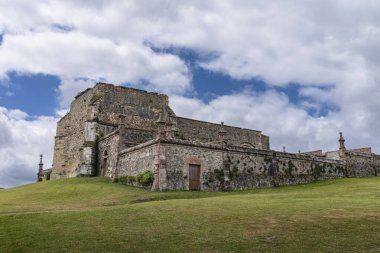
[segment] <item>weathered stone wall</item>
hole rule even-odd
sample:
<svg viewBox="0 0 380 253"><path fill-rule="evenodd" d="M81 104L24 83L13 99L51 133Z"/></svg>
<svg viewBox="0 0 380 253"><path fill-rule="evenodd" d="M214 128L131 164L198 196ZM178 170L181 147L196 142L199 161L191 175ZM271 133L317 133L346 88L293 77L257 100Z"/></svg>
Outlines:
<svg viewBox="0 0 380 253"><path fill-rule="evenodd" d="M319 156L304 154L295 154L256 149L229 146L225 148L216 144L201 144L184 140L172 139L160 140L153 140L123 151L120 157L120 176L131 175L136 175L147 170L154 172L155 166L159 164L160 172L160 190L189 190L189 164L199 165L201 170L200 185L200 190L212 191L234 189L243 189L307 183L322 180L355 176L371 176L380 174L380 156L364 154L351 154L346 161L327 159Z"/></svg>
<svg viewBox="0 0 380 253"><path fill-rule="evenodd" d="M373 162L374 174L376 176L380 176L380 155L372 154L373 158Z"/></svg>
<svg viewBox="0 0 380 253"><path fill-rule="evenodd" d="M146 147L140 149L136 149L132 151L123 153L120 156L120 169L119 176L135 176L147 170L154 172L154 165L155 155L158 151L157 152L158 144L153 144Z"/></svg>
<svg viewBox="0 0 380 253"><path fill-rule="evenodd" d="M125 115L124 123L127 128L150 130L155 130L155 121L159 118L159 114L161 113L163 108L168 107L168 97L165 95L145 91L107 84L99 83L93 89L93 94L91 98L93 102L97 107L97 121L100 123L119 125L119 115ZM172 111L169 107L168 111Z"/></svg>
<svg viewBox="0 0 380 253"><path fill-rule="evenodd" d="M53 166L51 177L52 179L62 177L69 177L77 175L77 171L81 165L82 153L80 150L85 142L85 123L87 120L87 110L89 109L88 104L92 93L89 90L85 92L71 103L71 108L67 115L62 118L57 125L57 131L55 139Z"/></svg>
<svg viewBox="0 0 380 253"><path fill-rule="evenodd" d="M269 136L268 136L261 134L261 149L268 150L270 149L270 140Z"/></svg>
<svg viewBox="0 0 380 253"><path fill-rule="evenodd" d="M119 140L119 135L118 131L116 131L104 137L99 141L97 149L97 172L96 174L100 176L112 177L114 174L117 164L117 159L119 152L118 146Z"/></svg>
<svg viewBox="0 0 380 253"><path fill-rule="evenodd" d="M342 161L336 161L314 156L299 154L293 154L263 150L232 147L224 149L217 145L197 145L190 142L178 140L166 140L151 146L147 146L137 150L123 154L122 163L123 174L128 175L134 175L148 169L153 171L155 161L155 154L160 156L160 165L165 169L166 179L164 189L173 189L184 190L189 189L189 164L196 164L200 166L201 172L200 182L201 186L201 190L209 190L213 191L227 189L241 189L282 185L306 183L320 180L344 177L347 176L347 172Z"/></svg>
<svg viewBox="0 0 380 253"><path fill-rule="evenodd" d="M274 186L306 183L321 180L344 177L346 173L343 162L324 159L319 157L300 154L294 154L278 152L258 151L247 152L242 150L228 151L227 160L227 169L229 174L230 186L233 189L237 189Z"/></svg>
<svg viewBox="0 0 380 253"><path fill-rule="evenodd" d="M58 122L54 154L52 178L69 177L80 175L92 175L96 173L95 168L100 166L95 163L100 160L96 158L96 150L97 140L116 130L120 121L120 115L124 115L123 122L126 128L125 141L122 143L127 147L144 142L154 137L156 124L155 122L164 108L173 115L175 115L168 106L168 97L165 95L117 86L109 84L99 83L94 88L88 89L78 95L71 105L70 112Z"/></svg>
<svg viewBox="0 0 380 253"><path fill-rule="evenodd" d="M134 146L135 146L141 143L146 142L155 138L156 134L154 132L146 130L140 129L136 129L128 128L130 129L125 129L125 131L123 137L124 141L123 142L123 148L128 148Z"/></svg>
<svg viewBox="0 0 380 253"><path fill-rule="evenodd" d="M101 139L102 138L117 130L118 128L118 126L113 124L109 124L105 125L106 124L99 124L98 122L97 129L97 137Z"/></svg>
<svg viewBox="0 0 380 253"><path fill-rule="evenodd" d="M350 149L349 152L359 153L363 153L372 154L372 150L371 147L366 147L364 148Z"/></svg>
<svg viewBox="0 0 380 253"><path fill-rule="evenodd" d="M205 147L198 147L174 144L167 143L169 144L161 144L165 157L167 180L167 188L172 189L185 190L189 189L189 164L195 164L200 165L201 175L200 180L201 190L217 190L222 188L220 184L208 176L216 170L223 170L223 166L222 151L217 149L213 149Z"/></svg>
<svg viewBox="0 0 380 253"><path fill-rule="evenodd" d="M328 151L330 152L326 152L325 155L327 159L340 160L339 151Z"/></svg>
<svg viewBox="0 0 380 253"><path fill-rule="evenodd" d="M379 156L374 156L370 153L362 153L352 152L348 151L350 152L346 152L345 158L347 171L348 171L348 175L351 177L366 177L371 176L378 175L377 172L379 168L378 158L377 157Z"/></svg>
<svg viewBox="0 0 380 253"><path fill-rule="evenodd" d="M196 141L207 143L215 142L218 138L218 133L222 125L201 121L178 117L176 117L178 132L177 137L181 139ZM224 130L226 131L226 140L228 145L239 146L249 146L261 149L269 150L269 137L264 135L259 131L229 126L224 126Z"/></svg>

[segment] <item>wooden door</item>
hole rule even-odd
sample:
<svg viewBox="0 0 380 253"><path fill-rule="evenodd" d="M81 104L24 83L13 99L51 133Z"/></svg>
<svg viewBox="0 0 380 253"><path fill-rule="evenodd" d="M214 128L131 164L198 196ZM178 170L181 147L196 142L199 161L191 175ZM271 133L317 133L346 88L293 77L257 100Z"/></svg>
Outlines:
<svg viewBox="0 0 380 253"><path fill-rule="evenodd" d="M200 190L200 165L193 164L189 164L189 190Z"/></svg>

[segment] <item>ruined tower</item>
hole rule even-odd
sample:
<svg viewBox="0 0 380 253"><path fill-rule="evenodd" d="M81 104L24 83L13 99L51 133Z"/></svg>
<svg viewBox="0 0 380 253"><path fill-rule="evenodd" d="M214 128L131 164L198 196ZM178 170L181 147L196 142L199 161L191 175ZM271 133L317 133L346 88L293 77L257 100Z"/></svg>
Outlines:
<svg viewBox="0 0 380 253"><path fill-rule="evenodd" d="M168 106L168 97L165 95L103 83L98 83L93 87L79 93L71 104L70 111L58 122L55 143L53 165L51 179L67 177L97 175L97 151L98 139L118 130L120 125L124 125L125 129L123 133L122 144L126 147L135 145L153 138L155 134L155 122L163 108ZM119 116L122 116L122 124Z"/></svg>

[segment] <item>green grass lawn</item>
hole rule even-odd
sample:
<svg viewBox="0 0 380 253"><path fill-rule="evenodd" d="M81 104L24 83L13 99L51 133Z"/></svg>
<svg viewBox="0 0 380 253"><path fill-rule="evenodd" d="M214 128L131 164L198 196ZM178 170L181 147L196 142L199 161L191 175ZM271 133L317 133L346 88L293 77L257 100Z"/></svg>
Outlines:
<svg viewBox="0 0 380 253"><path fill-rule="evenodd" d="M232 192L172 192L156 193L112 183L102 178L77 178L38 183L0 191L0 252L380 252L380 177L356 179L344 179L305 185Z"/></svg>

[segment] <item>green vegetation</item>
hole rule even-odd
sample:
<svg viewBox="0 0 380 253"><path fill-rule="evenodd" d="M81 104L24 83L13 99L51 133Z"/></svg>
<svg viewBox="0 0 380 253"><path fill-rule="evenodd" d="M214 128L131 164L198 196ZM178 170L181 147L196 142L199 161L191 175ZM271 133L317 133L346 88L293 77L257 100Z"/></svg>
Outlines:
<svg viewBox="0 0 380 253"><path fill-rule="evenodd" d="M232 192L166 192L156 193L143 189L112 183L102 178L77 178L38 183L0 191L0 252L237 252L380 252L380 177L358 179L345 179L295 186Z"/></svg>
<svg viewBox="0 0 380 253"><path fill-rule="evenodd" d="M142 173L137 175L136 178L137 182L142 185L144 186L148 186L152 184L154 179L153 173L151 171L147 170Z"/></svg>
<svg viewBox="0 0 380 253"><path fill-rule="evenodd" d="M131 176L125 176L119 177L118 181L123 184L129 185L140 186L148 188L152 185L154 178L154 176L152 172L147 170L135 176L129 175Z"/></svg>
<svg viewBox="0 0 380 253"><path fill-rule="evenodd" d="M119 177L119 182L123 184L131 185L135 184L137 180L136 181L136 177L131 175L132 176L123 176Z"/></svg>

